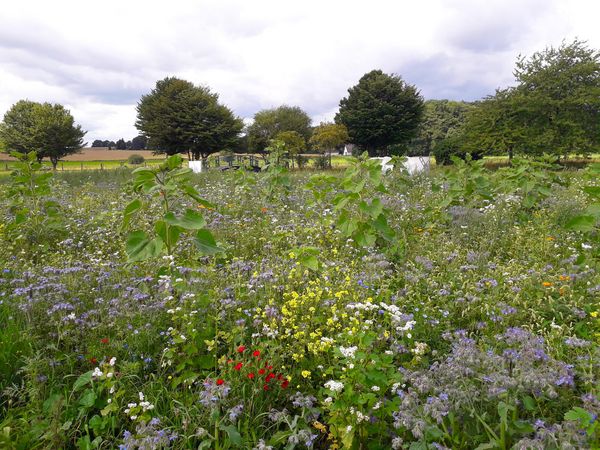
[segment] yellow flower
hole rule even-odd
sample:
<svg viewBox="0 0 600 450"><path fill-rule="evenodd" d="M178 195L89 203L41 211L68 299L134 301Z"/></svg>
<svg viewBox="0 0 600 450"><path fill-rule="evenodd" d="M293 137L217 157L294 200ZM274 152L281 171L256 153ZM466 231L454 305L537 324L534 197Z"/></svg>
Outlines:
<svg viewBox="0 0 600 450"><path fill-rule="evenodd" d="M326 426L321 423L317 421L316 421L314 422L313 423L313 427L318 430L324 433L327 431Z"/></svg>
<svg viewBox="0 0 600 450"><path fill-rule="evenodd" d="M305 378L309 378L311 374L311 372L307 370L303 370L301 373L301 375Z"/></svg>
<svg viewBox="0 0 600 450"><path fill-rule="evenodd" d="M553 283L546 281L541 284L545 287L549 287L553 285Z"/></svg>
<svg viewBox="0 0 600 450"><path fill-rule="evenodd" d="M590 313L591 317L595 317L594 318L598 317L598 311L595 311Z"/></svg>

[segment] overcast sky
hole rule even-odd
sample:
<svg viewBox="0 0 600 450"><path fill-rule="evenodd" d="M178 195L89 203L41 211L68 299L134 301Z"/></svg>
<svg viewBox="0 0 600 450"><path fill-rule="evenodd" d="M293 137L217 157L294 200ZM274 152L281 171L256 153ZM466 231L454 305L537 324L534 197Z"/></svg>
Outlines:
<svg viewBox="0 0 600 450"><path fill-rule="evenodd" d="M120 1L3 0L0 12L0 115L19 99L64 103L87 132L86 141L135 137L136 102L153 88L158 79L174 75L211 88L239 116L249 120L257 110L284 104L299 105L311 115L315 123L333 118L340 100L363 74L375 68L401 75L406 81L417 86L426 99L475 100L513 83L512 69L519 53L527 54L577 37L600 49L599 0L404 0L320 1L202 0Z"/></svg>

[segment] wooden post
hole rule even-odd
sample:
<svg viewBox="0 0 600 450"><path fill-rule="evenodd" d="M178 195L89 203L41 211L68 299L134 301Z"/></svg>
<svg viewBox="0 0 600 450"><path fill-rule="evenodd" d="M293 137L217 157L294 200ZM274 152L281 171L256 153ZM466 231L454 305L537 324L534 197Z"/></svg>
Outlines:
<svg viewBox="0 0 600 450"><path fill-rule="evenodd" d="M83 171L83 162L81 162L80 167L81 171Z"/></svg>
<svg viewBox="0 0 600 450"><path fill-rule="evenodd" d="M64 163L61 163L61 171L64 171Z"/></svg>
<svg viewBox="0 0 600 450"><path fill-rule="evenodd" d="M104 170L103 164L101 161L100 169L103 170Z"/></svg>

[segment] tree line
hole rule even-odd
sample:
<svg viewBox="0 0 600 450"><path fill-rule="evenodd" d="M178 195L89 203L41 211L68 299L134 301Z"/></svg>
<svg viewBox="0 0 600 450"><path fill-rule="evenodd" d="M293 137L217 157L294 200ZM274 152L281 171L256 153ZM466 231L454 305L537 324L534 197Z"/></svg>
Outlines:
<svg viewBox="0 0 600 450"><path fill-rule="evenodd" d="M94 148L107 148L110 150L114 149L119 150L144 150L148 149L147 144L148 140L146 136L142 135L139 135L128 141L126 141L122 138L116 141L116 142L108 140L100 140L98 139L93 141L91 147Z"/></svg>
<svg viewBox="0 0 600 450"><path fill-rule="evenodd" d="M481 158L485 155L536 155L547 153L560 157L572 154L588 154L598 150L600 143L600 53L578 40L534 53L530 58L519 57L514 71L516 85L501 89L479 101L469 103L446 100L424 100L416 86L406 83L400 76L376 70L366 73L341 101L334 121L313 126L309 115L299 107L286 105L257 111L248 127L207 87L174 77L159 80L154 88L138 101L136 127L141 133L130 141L94 141L91 146L128 149L150 149L169 155L184 153L191 159L205 159L211 154L223 151L265 153L276 140L291 157L307 151L333 152L352 142L360 152L367 151L371 156L402 155L435 155L438 162L447 164L453 156ZM54 165L62 157L77 151L85 134L62 105L41 104L24 100L17 103L6 113L0 128L0 140L5 150L38 151L38 158L49 157Z"/></svg>

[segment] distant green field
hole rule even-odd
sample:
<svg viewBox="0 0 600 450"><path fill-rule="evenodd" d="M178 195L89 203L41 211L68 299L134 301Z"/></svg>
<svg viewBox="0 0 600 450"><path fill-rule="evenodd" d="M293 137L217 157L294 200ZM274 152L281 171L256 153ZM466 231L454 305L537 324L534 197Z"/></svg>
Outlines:
<svg viewBox="0 0 600 450"><path fill-rule="evenodd" d="M143 166L144 164L149 165L159 164L162 160L147 160L143 165L135 165L129 164L123 161L114 160L110 161L62 161L57 164L57 171L97 170L102 169L114 169L123 167L132 168ZM0 160L0 172L9 172L13 170L16 162L14 161ZM43 165L51 170L52 166L49 161L44 161Z"/></svg>

